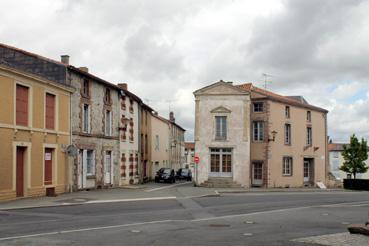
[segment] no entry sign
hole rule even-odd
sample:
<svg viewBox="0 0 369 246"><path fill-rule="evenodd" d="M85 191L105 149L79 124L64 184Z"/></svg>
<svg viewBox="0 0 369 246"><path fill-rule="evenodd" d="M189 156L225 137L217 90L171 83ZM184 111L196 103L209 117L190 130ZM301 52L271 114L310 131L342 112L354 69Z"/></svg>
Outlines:
<svg viewBox="0 0 369 246"><path fill-rule="evenodd" d="M198 164L200 160L198 156L195 156L194 159L195 163Z"/></svg>

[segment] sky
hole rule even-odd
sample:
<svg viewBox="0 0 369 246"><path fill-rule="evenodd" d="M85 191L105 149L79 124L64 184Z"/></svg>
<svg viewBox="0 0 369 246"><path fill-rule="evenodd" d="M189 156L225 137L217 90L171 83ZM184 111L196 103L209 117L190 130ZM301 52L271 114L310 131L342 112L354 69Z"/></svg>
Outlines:
<svg viewBox="0 0 369 246"><path fill-rule="evenodd" d="M169 110L174 111L176 122L186 129L186 140L193 140L194 114L194 100L193 91L220 80L232 81L236 84L250 82L262 88L264 79L263 74L269 74L267 89L283 95L302 95L310 103L328 110L328 134L334 142L347 142L352 133L369 139L369 1L351 0L268 0L249 1L245 0L120 0L34 0L0 0L0 42L58 60L60 55L69 54L71 65L88 67L91 73L113 83L128 83L128 89L140 97L163 116L168 118Z"/></svg>

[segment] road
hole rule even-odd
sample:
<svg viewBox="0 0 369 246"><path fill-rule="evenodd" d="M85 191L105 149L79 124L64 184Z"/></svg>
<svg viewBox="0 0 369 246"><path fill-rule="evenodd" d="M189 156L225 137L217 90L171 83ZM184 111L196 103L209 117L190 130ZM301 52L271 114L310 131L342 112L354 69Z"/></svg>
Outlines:
<svg viewBox="0 0 369 246"><path fill-rule="evenodd" d="M218 197L200 197L196 198L180 197L175 199L91 204L0 211L0 245L178 245L307 245L313 245L299 243L291 240L309 236L345 232L348 223L357 222L363 222L368 219L369 201L369 192L257 192L255 193L246 193L224 194Z"/></svg>

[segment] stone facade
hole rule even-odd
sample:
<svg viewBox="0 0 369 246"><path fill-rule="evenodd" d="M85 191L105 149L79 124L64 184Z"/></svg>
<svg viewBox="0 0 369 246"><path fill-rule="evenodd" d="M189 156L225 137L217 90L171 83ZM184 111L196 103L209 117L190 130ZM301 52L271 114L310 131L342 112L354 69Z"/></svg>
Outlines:
<svg viewBox="0 0 369 246"><path fill-rule="evenodd" d="M74 160L72 174L73 179L72 182L74 190L79 189L85 189L103 187L118 186L120 183L120 162L119 137L120 115L120 99L119 88L112 84L106 82L104 83L97 79L87 73L83 73L73 69L69 69L68 78L71 84L76 90L72 96L72 116L71 120L72 124L72 143L78 148L78 154ZM107 115L108 110L111 115L111 124L110 133L106 133ZM89 120L88 121L87 129L85 129L85 119ZM84 116L86 107L87 117Z"/></svg>
<svg viewBox="0 0 369 246"><path fill-rule="evenodd" d="M194 92L196 105L195 112L195 155L199 157L200 161L195 171L195 182L199 185L211 178L225 177L231 179L244 187L249 187L250 153L250 125L249 120L250 98L249 93L235 87L231 84L226 82L221 81ZM215 129L216 117L226 117L226 138L217 140ZM227 157L228 162L227 165L231 165L229 169L223 169L222 164L225 166ZM211 161L211 157L215 159L216 165L212 166ZM223 150L228 152L226 157L223 157L227 154L220 154ZM224 163L221 163L218 158L224 158Z"/></svg>
<svg viewBox="0 0 369 246"><path fill-rule="evenodd" d="M184 135L185 131L182 127L175 123L174 113L170 111L169 122L169 141L170 145L169 152L169 157L170 167L175 170L177 170L180 168L184 167L185 158L184 155Z"/></svg>

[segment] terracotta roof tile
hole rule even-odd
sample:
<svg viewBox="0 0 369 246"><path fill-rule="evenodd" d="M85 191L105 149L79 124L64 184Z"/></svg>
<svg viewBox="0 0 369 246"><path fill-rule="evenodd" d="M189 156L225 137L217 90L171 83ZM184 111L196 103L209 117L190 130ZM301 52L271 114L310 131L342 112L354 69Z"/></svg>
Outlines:
<svg viewBox="0 0 369 246"><path fill-rule="evenodd" d="M185 142L185 148L188 149L194 149L195 147L195 143L193 142Z"/></svg>

